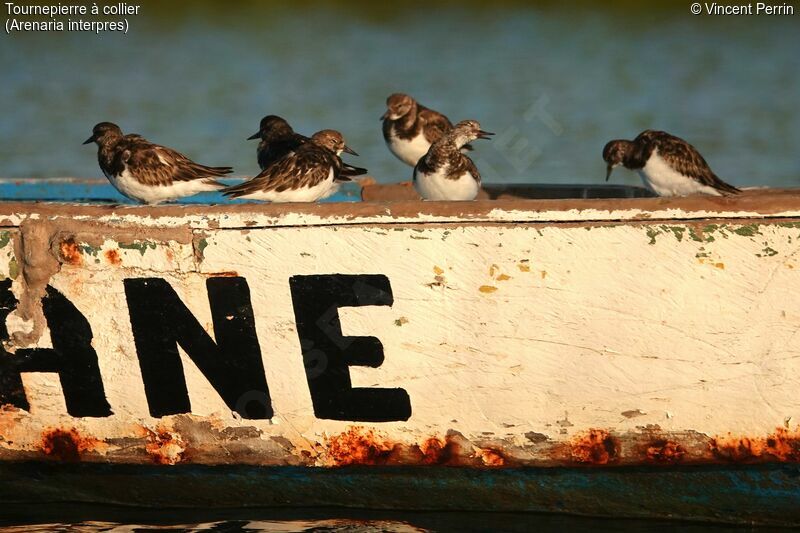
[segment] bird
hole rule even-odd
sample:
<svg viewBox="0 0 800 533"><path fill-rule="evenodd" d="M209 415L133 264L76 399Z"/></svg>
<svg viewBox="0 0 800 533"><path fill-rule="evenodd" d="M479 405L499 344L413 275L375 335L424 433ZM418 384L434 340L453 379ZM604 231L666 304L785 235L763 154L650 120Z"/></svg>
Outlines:
<svg viewBox="0 0 800 533"><path fill-rule="evenodd" d="M721 180L711 169L699 152L690 144L684 140L663 131L644 130L633 141L623 140L613 140L607 143L603 150L603 158L607 165L606 182L615 167L621 165L628 169L637 171L642 179L645 186L660 196L682 196L696 193L719 196L738 194L741 190Z"/></svg>
<svg viewBox="0 0 800 533"><path fill-rule="evenodd" d="M257 149L257 156L259 167L263 170L304 143L308 141L308 137L296 133L286 120L276 115L267 115L261 119L258 131L247 139L250 140L260 139Z"/></svg>
<svg viewBox="0 0 800 533"><path fill-rule="evenodd" d="M267 167L252 179L225 189L222 193L230 197L275 202L313 202L327 197L337 191L340 182L351 181L349 176L342 174L343 164L339 156L343 152L356 153L346 145L342 134L335 130L326 129L315 133L309 140Z"/></svg>
<svg viewBox="0 0 800 533"><path fill-rule="evenodd" d="M414 187L424 200L474 200L480 188L481 177L473 161L460 150L466 144L476 139L487 139L494 134L481 129L481 125L476 120L466 120L461 122L431 145L425 156L419 159L414 169L413 176Z"/></svg>
<svg viewBox="0 0 800 533"><path fill-rule="evenodd" d="M124 135L119 126L110 122L100 122L94 126L92 134L83 144L95 142L98 146L98 162L103 173L114 187L126 197L144 204L156 204L203 192L221 190L226 185L216 180L234 171L231 167L210 167L196 163L175 150L150 142L138 134Z"/></svg>
<svg viewBox="0 0 800 533"><path fill-rule="evenodd" d="M286 120L279 116L273 115L267 115L261 119L258 132L249 137L248 140L260 139L257 151L258 164L262 171L289 153L293 152L303 144L309 141L309 137L296 133ZM366 174L367 170L363 168L350 165L342 161L342 175L350 177Z"/></svg>
<svg viewBox="0 0 800 533"><path fill-rule="evenodd" d="M390 151L400 160L413 167L428 151L431 145L454 127L445 115L421 105L409 95L401 93L393 93L386 100L387 110L381 117L383 124L382 130L385 142ZM471 150L472 146L466 145L463 150Z"/></svg>

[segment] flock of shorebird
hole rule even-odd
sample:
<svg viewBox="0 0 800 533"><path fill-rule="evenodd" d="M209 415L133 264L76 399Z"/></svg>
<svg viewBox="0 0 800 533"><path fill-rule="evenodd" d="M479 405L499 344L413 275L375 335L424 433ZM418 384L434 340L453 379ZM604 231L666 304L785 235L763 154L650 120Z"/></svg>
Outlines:
<svg viewBox="0 0 800 533"><path fill-rule="evenodd" d="M309 137L296 133L285 119L270 114L261 120L259 131L248 140L260 139L257 151L260 174L237 185L227 186L217 180L233 172L231 167L210 167L196 163L177 151L151 142L136 134L124 134L116 124L103 121L94 127L92 135L84 144L95 142L98 146L99 165L105 176L124 196L142 203L155 204L209 191L220 191L228 197L273 202L314 202L333 194L341 183L366 173L366 169L346 164L340 157L343 152L359 155L347 146L341 133L331 129L322 130ZM480 190L481 176L472 159L465 153L473 149L470 142L491 137L475 120L461 121L454 126L446 116L424 106L406 94L391 94L387 100L387 111L382 115L384 139L389 149L398 159L413 167L413 184L422 198L428 200L474 200ZM741 192L716 176L696 149L684 140L661 131L645 130L633 140L613 140L606 144L602 156L607 165L606 182L614 167L621 165L639 173L645 185L660 196L679 196L693 194L727 195Z"/></svg>

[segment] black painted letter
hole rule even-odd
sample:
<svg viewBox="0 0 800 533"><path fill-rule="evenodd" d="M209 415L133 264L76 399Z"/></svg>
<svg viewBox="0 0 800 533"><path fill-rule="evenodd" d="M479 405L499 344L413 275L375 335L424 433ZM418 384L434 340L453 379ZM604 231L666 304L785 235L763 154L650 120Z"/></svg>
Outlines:
<svg viewBox="0 0 800 533"><path fill-rule="evenodd" d="M404 389L352 388L348 366L380 366L384 359L382 343L375 337L344 337L337 308L376 305L392 306L393 298L388 278L383 275L334 275L293 276L289 279L298 333L315 414L318 418L338 420L380 422L407 420L411 415L410 397Z"/></svg>
<svg viewBox="0 0 800 533"><path fill-rule="evenodd" d="M23 410L30 410L20 373L29 372L47 372L58 373L68 413L75 417L106 417L113 414L106 398L96 352L91 345L93 335L89 323L73 304L57 290L48 285L42 303L42 309L50 332L52 348L21 348L10 354L0 344L0 404L11 404ZM16 307L18 302L11 291L12 280L7 278L0 281L0 340L9 340L6 318Z"/></svg>
<svg viewBox="0 0 800 533"><path fill-rule="evenodd" d="M242 277L219 277L207 279L207 288L213 323L216 343L209 336L166 281L159 278L132 278L124 280L132 328L150 412L155 417L191 412L191 407L182 366L177 347L178 343L219 394L228 407L247 419L268 419L274 415L261 357L247 282Z"/></svg>

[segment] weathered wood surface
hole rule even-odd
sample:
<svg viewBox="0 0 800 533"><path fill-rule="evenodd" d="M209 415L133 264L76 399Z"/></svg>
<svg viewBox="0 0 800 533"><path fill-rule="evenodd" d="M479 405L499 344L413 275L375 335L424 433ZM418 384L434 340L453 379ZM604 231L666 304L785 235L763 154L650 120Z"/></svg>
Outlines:
<svg viewBox="0 0 800 533"><path fill-rule="evenodd" d="M726 198L477 201L461 204L411 201L297 206L185 206L143 207L0 204L0 280L5 278L6 354L1 368L0 459L106 463L328 467L346 465L503 467L648 466L667 469L694 464L795 463L799 460L800 364L800 195L787 191ZM97 372L86 371L92 354L96 354ZM799 489L788 481L782 489L796 495ZM79 352L83 367L71 365ZM21 374L22 391L12 386Z"/></svg>

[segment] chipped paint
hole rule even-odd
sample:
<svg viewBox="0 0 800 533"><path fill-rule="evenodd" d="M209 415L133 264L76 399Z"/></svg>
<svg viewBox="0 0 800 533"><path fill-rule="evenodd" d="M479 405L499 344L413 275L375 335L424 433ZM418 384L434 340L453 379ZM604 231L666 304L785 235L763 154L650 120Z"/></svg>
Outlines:
<svg viewBox="0 0 800 533"><path fill-rule="evenodd" d="M157 243L152 241L133 241L135 242L122 243L124 242L119 243L119 248L129 250L137 250L143 257L147 250L155 250L157 247Z"/></svg>
<svg viewBox="0 0 800 533"><path fill-rule="evenodd" d="M796 261L800 255L799 222L781 217L800 208L787 200L780 209L736 200L692 204L655 199L603 205L584 203L560 210L547 203L499 205L439 206L402 204L358 205L349 216L339 207L262 208L127 208L80 209L72 220L44 205L5 217L25 224L8 230L7 259L0 263L20 304L7 320L9 357L21 347L52 349L52 335L40 312L44 287L56 288L88 320L111 415L104 417L69 417L60 376L51 372L24 372L23 385L31 411L6 406L0 410L0 460L138 464L167 469L170 465L247 465L327 468L456 466L480 470L511 470L517 467L578 467L585 470L633 465L667 469L675 465L800 463L800 401L797 397L800 303L785 296L800 291ZM270 419L244 419L229 406L181 345L181 368L189 399L187 413L152 416L126 299L125 279L163 279L215 343L225 339L215 331L214 320L232 320L234 313L212 318L209 281L245 279L274 414ZM315 412L299 337L290 278L340 273L384 275L392 291L391 304L338 308L339 344L346 347L354 340L381 346L380 365L348 367L350 383L363 389L402 388L411 400L409 419L380 422L320 418Z"/></svg>

